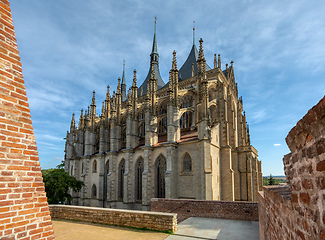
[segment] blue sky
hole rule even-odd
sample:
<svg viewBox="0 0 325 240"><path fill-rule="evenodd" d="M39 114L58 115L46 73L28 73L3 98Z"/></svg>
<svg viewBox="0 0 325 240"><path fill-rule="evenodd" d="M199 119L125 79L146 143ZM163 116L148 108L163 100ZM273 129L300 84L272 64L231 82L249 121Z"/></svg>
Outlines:
<svg viewBox="0 0 325 240"><path fill-rule="evenodd" d="M299 0L292 1L234 0L227 1L209 0L194 1L156 0L113 1L103 0L90 1L82 0L59 0L53 1L27 0L15 0L10 2L23 70L37 145L42 169L51 168L59 164L64 156L64 138L69 127L72 113L76 113L78 120L81 108L85 109L91 103L92 91L95 90L97 107L101 110L101 103L105 98L107 84L111 85L111 91L116 90L117 80L122 74L124 58L126 62L126 82L129 87L133 76L133 69L137 70L138 86L144 80L149 68L149 56L151 51L155 16L157 16L157 30L158 50L160 57L160 72L164 81L168 82L168 73L171 67L172 53L176 49L179 68L184 63L191 48L193 21L196 21L196 45L199 38L203 38L205 55L208 64L213 67L213 54L221 54L222 65L234 61L236 82L238 83L239 95L243 96L244 108L250 128L252 145L258 150L263 169L263 175L283 175L282 157L289 152L284 139L292 127L324 96L325 90L325 3L320 0L311 1Z"/></svg>

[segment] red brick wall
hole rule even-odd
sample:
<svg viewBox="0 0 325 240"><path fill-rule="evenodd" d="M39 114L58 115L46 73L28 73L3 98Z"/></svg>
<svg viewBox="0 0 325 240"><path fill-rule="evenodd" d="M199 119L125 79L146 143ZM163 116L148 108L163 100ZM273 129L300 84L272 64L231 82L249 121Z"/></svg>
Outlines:
<svg viewBox="0 0 325 240"><path fill-rule="evenodd" d="M258 221L258 206L257 202L217 201L196 200L178 199L161 199L153 198L151 201L151 211L163 212L170 213L177 213L178 223L190 217L206 217L228 219L243 220Z"/></svg>
<svg viewBox="0 0 325 240"><path fill-rule="evenodd" d="M284 236L290 239L325 239L325 173L325 96L318 104L311 109L307 113L288 134L286 141L291 152L283 158L284 168L287 180L290 186L287 190L286 197L283 197L283 192L277 192L279 189L268 188L264 187L264 198L259 196L260 212L260 220L265 221L265 228L260 231L261 235L261 239L271 239L274 235L276 240ZM285 232L290 231L290 233Z"/></svg>
<svg viewBox="0 0 325 240"><path fill-rule="evenodd" d="M0 237L2 240L9 239L54 239L53 229L49 210L43 184L37 149L34 136L29 107L27 100L22 72L21 64L16 42L9 1L5 0L0 0Z"/></svg>

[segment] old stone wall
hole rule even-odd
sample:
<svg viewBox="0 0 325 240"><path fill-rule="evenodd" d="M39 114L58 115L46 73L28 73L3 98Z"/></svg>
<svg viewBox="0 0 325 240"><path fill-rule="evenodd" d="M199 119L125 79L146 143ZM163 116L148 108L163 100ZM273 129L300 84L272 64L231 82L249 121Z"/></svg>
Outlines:
<svg viewBox="0 0 325 240"><path fill-rule="evenodd" d="M318 104L311 109L307 113L288 134L286 141L291 152L283 158L284 168L287 181L290 184L285 193L282 188L264 187L264 196L260 193L259 199L260 209L260 222L264 221L266 224L260 224L260 239L325 239L325 177L324 173L325 169L325 96Z"/></svg>
<svg viewBox="0 0 325 240"><path fill-rule="evenodd" d="M204 217L217 218L228 219L241 220L258 221L258 206L257 202L231 201L212 201L200 200L178 199L161 199L153 198L151 201L151 211L163 212L170 213L177 213L178 223L190 217Z"/></svg>
<svg viewBox="0 0 325 240"><path fill-rule="evenodd" d="M54 239L53 229L42 177L38 155L32 124L29 107L27 100L20 59L12 20L11 11L8 0L0 0L0 239L4 240L13 239Z"/></svg>
<svg viewBox="0 0 325 240"><path fill-rule="evenodd" d="M116 209L103 208L85 207L78 206L56 205L50 205L50 209L51 215L54 218L72 220L77 220L81 221L98 223L130 227L153 229L153 230L166 231L171 230L169 231L175 232L177 229L177 223L176 214L155 212L139 211Z"/></svg>

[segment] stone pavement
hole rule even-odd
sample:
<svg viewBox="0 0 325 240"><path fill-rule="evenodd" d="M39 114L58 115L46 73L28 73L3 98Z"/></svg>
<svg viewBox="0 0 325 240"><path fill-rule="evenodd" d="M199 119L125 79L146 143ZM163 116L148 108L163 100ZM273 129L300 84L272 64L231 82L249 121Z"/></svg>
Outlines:
<svg viewBox="0 0 325 240"><path fill-rule="evenodd" d="M259 222L255 221L230 220L226 219L202 218L196 217L191 217L178 224L178 231L173 235L169 235L165 233L138 230L112 226L80 222L76 222L61 220L52 220L56 240L93 240L91 239L100 240L104 239L117 240L164 240L162 239L171 240L206 240L210 239L227 240L259 240Z"/></svg>
<svg viewBox="0 0 325 240"><path fill-rule="evenodd" d="M192 240L207 239L230 240L259 240L259 222L255 221L232 220L226 219L204 218L195 217L191 217L178 224L178 229L175 234L167 237L166 240Z"/></svg>
<svg viewBox="0 0 325 240"><path fill-rule="evenodd" d="M80 222L76 222L61 220L52 220L54 231L55 239L58 240L102 240L106 239L113 240L162 240L166 238L169 234L159 232L147 231L138 230L112 226L96 224Z"/></svg>

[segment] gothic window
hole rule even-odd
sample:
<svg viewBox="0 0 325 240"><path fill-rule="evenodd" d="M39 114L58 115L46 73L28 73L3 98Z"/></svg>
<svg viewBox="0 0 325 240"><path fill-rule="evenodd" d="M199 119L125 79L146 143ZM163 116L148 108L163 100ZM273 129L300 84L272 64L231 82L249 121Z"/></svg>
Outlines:
<svg viewBox="0 0 325 240"><path fill-rule="evenodd" d="M73 166L71 166L71 170L70 175L73 176Z"/></svg>
<svg viewBox="0 0 325 240"><path fill-rule="evenodd" d="M166 116L162 118L161 118L158 124L158 133L163 133L167 132L167 116Z"/></svg>
<svg viewBox="0 0 325 240"><path fill-rule="evenodd" d="M96 141L95 148L95 152L99 152L100 138L99 128L98 130L97 128L96 135Z"/></svg>
<svg viewBox="0 0 325 240"><path fill-rule="evenodd" d="M167 101L164 101L159 107L158 111L158 115L162 115L167 114Z"/></svg>
<svg viewBox="0 0 325 240"><path fill-rule="evenodd" d="M213 88L212 87L209 91L209 101L211 101L215 99L216 99L216 90Z"/></svg>
<svg viewBox="0 0 325 240"><path fill-rule="evenodd" d="M156 197L159 198L165 198L165 181L166 163L166 158L162 155L161 155L157 158L156 163L155 169L156 177L156 185L155 183L156 189Z"/></svg>
<svg viewBox="0 0 325 240"><path fill-rule="evenodd" d="M186 153L183 159L183 172L192 172L192 159L188 153Z"/></svg>
<svg viewBox="0 0 325 240"><path fill-rule="evenodd" d="M94 160L92 166L92 172L95 173L97 172L97 162L98 161Z"/></svg>
<svg viewBox="0 0 325 240"><path fill-rule="evenodd" d="M137 202L142 200L142 174L144 170L144 161L142 157L140 157L137 161L135 168L135 192Z"/></svg>
<svg viewBox="0 0 325 240"><path fill-rule="evenodd" d="M187 95L183 97L181 104L181 108L185 108L192 107L193 97L191 95Z"/></svg>
<svg viewBox="0 0 325 240"><path fill-rule="evenodd" d="M118 196L119 200L123 200L123 191L124 179L125 165L125 161L126 160L122 159L119 165L118 174Z"/></svg>
<svg viewBox="0 0 325 240"><path fill-rule="evenodd" d="M138 113L138 119L139 121L144 120L145 116L145 112L143 109L142 111Z"/></svg>
<svg viewBox="0 0 325 240"><path fill-rule="evenodd" d="M126 126L122 126L121 131L121 136L122 148L125 147L126 143Z"/></svg>
<svg viewBox="0 0 325 240"><path fill-rule="evenodd" d="M183 129L190 128L192 123L192 120L193 116L192 118L193 113L191 111L187 111L183 113L180 119L180 128Z"/></svg>
<svg viewBox="0 0 325 240"><path fill-rule="evenodd" d="M91 191L91 196L92 198L96 198L97 196L97 188L95 184L93 184Z"/></svg>
<svg viewBox="0 0 325 240"><path fill-rule="evenodd" d="M84 163L82 161L81 168L81 173L84 173Z"/></svg>

